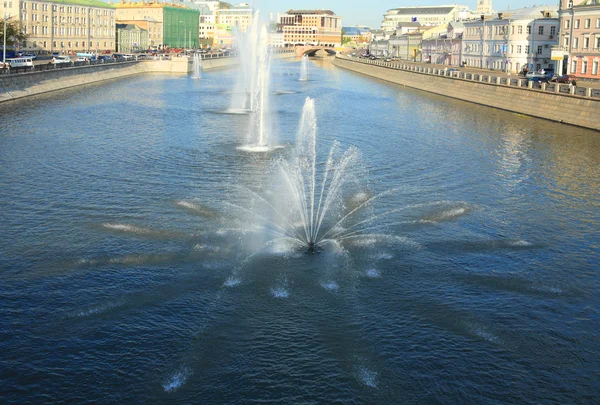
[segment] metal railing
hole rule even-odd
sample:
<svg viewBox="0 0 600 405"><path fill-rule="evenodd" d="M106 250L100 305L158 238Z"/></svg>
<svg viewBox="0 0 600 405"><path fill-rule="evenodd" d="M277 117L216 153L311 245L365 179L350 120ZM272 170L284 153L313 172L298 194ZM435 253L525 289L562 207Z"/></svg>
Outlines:
<svg viewBox="0 0 600 405"><path fill-rule="evenodd" d="M360 63L379 66L388 68L416 73L432 75L445 77L451 79L463 80L507 87L515 87L537 91L541 91L563 96L576 96L600 100L600 88L577 86L570 84L564 84L553 82L543 82L530 80L526 78L511 78L503 76L495 76L491 74L467 72L452 67L444 69L419 65L405 61L394 61L388 62L380 60L374 60L348 56L343 56L337 55L338 58L350 60Z"/></svg>

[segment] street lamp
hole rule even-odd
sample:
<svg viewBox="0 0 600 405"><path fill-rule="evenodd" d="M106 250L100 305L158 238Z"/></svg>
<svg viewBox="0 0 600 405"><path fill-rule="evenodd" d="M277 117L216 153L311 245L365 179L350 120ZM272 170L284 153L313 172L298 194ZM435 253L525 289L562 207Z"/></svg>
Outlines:
<svg viewBox="0 0 600 405"><path fill-rule="evenodd" d="M6 45L7 29L6 24L7 20L13 18L11 17L13 16L9 17L7 15L5 11L3 18L3 31L4 29L3 36L3 61L5 64L6 60Z"/></svg>

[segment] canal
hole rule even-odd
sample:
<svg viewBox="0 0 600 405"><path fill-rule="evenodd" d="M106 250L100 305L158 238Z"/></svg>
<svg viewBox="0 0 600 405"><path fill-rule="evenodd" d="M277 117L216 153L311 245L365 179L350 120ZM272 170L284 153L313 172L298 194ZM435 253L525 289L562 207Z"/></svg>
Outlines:
<svg viewBox="0 0 600 405"><path fill-rule="evenodd" d="M598 133L424 93L336 69L328 61L312 60L307 81L298 81L301 62L273 62L269 109L273 140L283 148L255 154L238 149L247 139L251 115L228 114L237 78L235 70L205 71L199 81L185 76L151 74L0 104L3 127L0 139L0 393L6 403L282 403L395 404L399 403L592 403L600 394L600 313L600 137ZM316 252L279 243L282 226L272 218L285 211L289 196L278 188L281 168L290 167L306 97L313 98L317 125L317 180L325 179L332 144L338 156L353 155L340 177L340 197L322 216L334 237ZM298 218L282 219L293 228Z"/></svg>

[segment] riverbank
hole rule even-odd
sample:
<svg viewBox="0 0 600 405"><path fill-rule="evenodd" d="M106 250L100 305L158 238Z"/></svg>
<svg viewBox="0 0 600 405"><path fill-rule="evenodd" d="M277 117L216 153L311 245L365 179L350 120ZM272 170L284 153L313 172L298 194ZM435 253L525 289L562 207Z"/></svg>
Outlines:
<svg viewBox="0 0 600 405"><path fill-rule="evenodd" d="M13 75L0 76L0 102L7 102L35 95L111 80L123 78L128 76L149 73L189 74L192 70L192 58L173 58L166 60L153 60L81 66L51 70L36 71ZM239 64L239 57L225 57L223 58L209 58L202 61L202 70L209 70L232 67ZM296 58L295 51L283 52L274 54L274 59Z"/></svg>
<svg viewBox="0 0 600 405"><path fill-rule="evenodd" d="M538 89L520 79L502 80L489 74L469 75L438 69L419 67L402 62L394 62L372 61L338 55L333 62L335 66L397 84L436 94L522 114L600 131L600 98L595 96L591 89L576 89L554 84L547 86L543 85ZM567 94L561 93L566 90Z"/></svg>

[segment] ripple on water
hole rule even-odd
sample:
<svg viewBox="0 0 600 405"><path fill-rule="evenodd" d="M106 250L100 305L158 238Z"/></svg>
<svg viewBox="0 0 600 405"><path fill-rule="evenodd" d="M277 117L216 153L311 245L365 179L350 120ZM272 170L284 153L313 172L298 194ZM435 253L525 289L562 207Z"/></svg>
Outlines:
<svg viewBox="0 0 600 405"><path fill-rule="evenodd" d="M320 283L320 285L325 289L329 291L335 292L339 290L339 286L336 282L332 281L325 281Z"/></svg>
<svg viewBox="0 0 600 405"><path fill-rule="evenodd" d="M361 383L371 388L376 388L378 380L378 373L363 366L360 366L358 372L358 378Z"/></svg>
<svg viewBox="0 0 600 405"><path fill-rule="evenodd" d="M381 276L381 274L379 270L374 268L370 268L372 269L367 269L365 274L366 274L367 277L372 278L380 278Z"/></svg>
<svg viewBox="0 0 600 405"><path fill-rule="evenodd" d="M170 393L175 391L179 389L188 379L192 375L192 371L187 367L183 367L175 372L167 378L167 381L163 385L164 391Z"/></svg>
<svg viewBox="0 0 600 405"><path fill-rule="evenodd" d="M276 298L283 299L285 299L289 297L289 293L285 288L281 287L276 287L271 289L271 295Z"/></svg>
<svg viewBox="0 0 600 405"><path fill-rule="evenodd" d="M241 282L242 281L238 278L233 276L229 276L225 281L223 285L226 287L233 287L238 286Z"/></svg>

